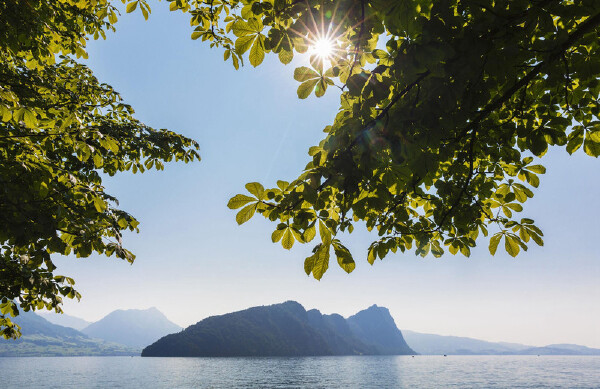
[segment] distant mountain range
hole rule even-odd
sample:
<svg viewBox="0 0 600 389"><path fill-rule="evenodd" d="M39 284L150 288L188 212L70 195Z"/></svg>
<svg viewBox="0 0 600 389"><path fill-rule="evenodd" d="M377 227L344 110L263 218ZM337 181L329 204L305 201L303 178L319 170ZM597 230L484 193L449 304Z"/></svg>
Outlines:
<svg viewBox="0 0 600 389"><path fill-rule="evenodd" d="M539 355L600 355L600 349L595 349L577 345L567 344L557 344L540 347L513 343L499 342L491 342L465 337L446 336L422 333L406 330L402 330L406 342L417 352L426 355Z"/></svg>
<svg viewBox="0 0 600 389"><path fill-rule="evenodd" d="M66 315L58 315L46 314L42 316L32 312L23 312L13 320L22 327L22 336L16 340L10 340L0 339L0 356L50 356L133 355L139 355L142 348L167 334L181 330L179 326L171 322L159 311L155 307L144 310L116 310L97 322L89 324L79 331L74 328L51 323L46 317L54 321L80 327L84 320Z"/></svg>
<svg viewBox="0 0 600 389"><path fill-rule="evenodd" d="M91 338L77 330L53 324L33 312L23 312L12 320L21 326L22 336L16 340L0 339L0 356L96 356L139 355L139 350L122 345Z"/></svg>
<svg viewBox="0 0 600 389"><path fill-rule="evenodd" d="M142 356L301 356L383 354L402 355L415 353L406 343L387 309L374 305L345 320L339 315L322 315L319 311L314 309L307 312L302 305L292 300L284 303L267 306L256 307L237 312L205 319L179 333L166 336L142 350Z"/></svg>
<svg viewBox="0 0 600 389"><path fill-rule="evenodd" d="M117 310L95 323L67 315L38 314L23 311L15 320L22 328L22 337L17 340L0 339L0 356L54 356L139 355L144 346L143 356L189 356L278 355L376 355L384 354L465 355L600 355L600 350L572 344L554 344L541 347L512 343L484 341L466 337L444 336L398 329L388 310L374 305L346 319L336 314L324 315L315 309L306 311L300 304L291 301L281 304L253 308L220 316L209 317L183 331L155 308L143 310Z"/></svg>
<svg viewBox="0 0 600 389"><path fill-rule="evenodd" d="M168 320L158 309L154 308L143 310L138 310L134 309L126 310L118 310L114 311L98 321L84 328L82 332L91 337L121 344L140 349L150 344L160 338L168 334L180 331L182 328Z"/></svg>

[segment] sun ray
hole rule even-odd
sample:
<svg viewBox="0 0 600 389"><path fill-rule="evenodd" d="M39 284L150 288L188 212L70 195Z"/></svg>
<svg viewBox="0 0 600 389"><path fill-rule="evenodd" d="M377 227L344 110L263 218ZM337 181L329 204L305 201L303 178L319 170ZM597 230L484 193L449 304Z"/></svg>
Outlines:
<svg viewBox="0 0 600 389"><path fill-rule="evenodd" d="M335 4L333 11L328 11L329 15L326 15L322 8L319 15L315 15L310 9L310 16L306 22L299 20L304 30L302 32L292 28L290 30L299 36L303 37L308 45L308 53L312 56L316 56L324 62L328 62L332 65L341 59L344 59L350 53L340 46L340 39L339 32L342 27L349 16L350 10L345 12L341 11L343 15L339 23L333 23L340 11L339 4ZM357 22L357 27L361 24Z"/></svg>

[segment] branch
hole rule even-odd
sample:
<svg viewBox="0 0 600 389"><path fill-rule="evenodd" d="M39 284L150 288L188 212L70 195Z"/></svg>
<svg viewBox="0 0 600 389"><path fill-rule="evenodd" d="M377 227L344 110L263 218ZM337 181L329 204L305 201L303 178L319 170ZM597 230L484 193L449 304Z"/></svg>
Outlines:
<svg viewBox="0 0 600 389"><path fill-rule="evenodd" d="M421 74L416 80L409 84L401 91L395 96L392 99L381 111L375 118L371 120L365 125L363 130L350 144L347 149L348 150L352 148L364 135L366 130L375 124L385 116L387 116L390 109L403 97L408 93L416 86L418 86L421 81L428 76L431 72L428 70Z"/></svg>
<svg viewBox="0 0 600 389"><path fill-rule="evenodd" d="M566 111L570 113L571 110L569 102L569 88L572 84L570 76L570 74L568 62L564 53L563 52L562 58L565 68L565 95Z"/></svg>
<svg viewBox="0 0 600 389"><path fill-rule="evenodd" d="M467 191L469 185L472 179L474 171L474 145L476 138L477 132L477 128L474 128L470 138L469 147L469 173L466 180L462 187L460 192L448 211L443 215L441 220L436 230L440 231L442 228L446 219L450 216L456 207L460 202L463 196Z"/></svg>
<svg viewBox="0 0 600 389"><path fill-rule="evenodd" d="M348 78L352 76L352 73L358 59L360 41L362 37L364 29L365 17L365 8L364 1L366 0L361 0L361 17L360 28L359 32L355 46L354 53L354 59L349 71L348 76ZM341 87L342 92L347 85L347 82Z"/></svg>
<svg viewBox="0 0 600 389"><path fill-rule="evenodd" d="M481 111L474 121L472 126L477 124L486 117L493 111L499 108L520 89L527 84L540 73L543 67L548 64L553 62L563 56L564 52L572 46L577 41L600 24L600 12L584 21L575 32L573 32L565 42L554 50L546 60L542 61L532 68L532 70L499 97L497 98Z"/></svg>

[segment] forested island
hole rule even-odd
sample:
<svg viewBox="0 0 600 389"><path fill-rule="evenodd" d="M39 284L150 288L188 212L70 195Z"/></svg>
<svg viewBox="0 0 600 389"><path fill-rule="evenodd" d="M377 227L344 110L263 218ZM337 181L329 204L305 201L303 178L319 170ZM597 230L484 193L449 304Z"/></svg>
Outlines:
<svg viewBox="0 0 600 389"><path fill-rule="evenodd" d="M325 315L314 309L307 311L297 302L289 301L284 303L250 308L242 311L207 318L178 333L168 335L142 350L142 356L178 357L225 356L315 356L338 355L400 355L417 354L407 344L387 308L374 305L346 319L337 314Z"/></svg>

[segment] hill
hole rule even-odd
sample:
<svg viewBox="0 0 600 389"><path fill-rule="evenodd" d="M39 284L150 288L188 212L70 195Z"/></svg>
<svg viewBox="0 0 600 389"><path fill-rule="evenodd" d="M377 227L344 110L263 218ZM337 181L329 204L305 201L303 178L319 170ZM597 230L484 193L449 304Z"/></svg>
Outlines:
<svg viewBox="0 0 600 389"><path fill-rule="evenodd" d="M567 344L557 344L540 347L534 347L529 345L501 342L491 342L465 337L448 336L420 333L407 330L403 330L404 337L409 345L416 351L421 354L430 355L441 355L445 354L450 355L600 355L600 349L595 349L577 345Z"/></svg>
<svg viewBox="0 0 600 389"><path fill-rule="evenodd" d="M523 350L521 354L528 355L600 355L600 349L589 348L584 346L577 345L571 344L553 344L542 347L534 347Z"/></svg>
<svg viewBox="0 0 600 389"><path fill-rule="evenodd" d="M143 310L132 309L128 310L117 310L112 312L100 320L91 324L81 331L91 337L102 339L106 341L113 342L140 349L154 342L165 335L172 333L179 332L182 328L167 319L157 308L151 308Z"/></svg>
<svg viewBox="0 0 600 389"><path fill-rule="evenodd" d="M291 301L280 304L250 308L245 310L205 319L179 333L166 336L142 350L142 356L295 356L383 354L410 354L414 353L402 339L402 336L386 308L371 307L368 314L357 314L358 318L346 320L339 315L323 315L317 310L306 311L299 303ZM371 328L385 328L385 335L381 337L372 337L368 333Z"/></svg>
<svg viewBox="0 0 600 389"><path fill-rule="evenodd" d="M99 339L93 339L77 330L57 325L32 312L23 312L13 320L22 327L22 336L16 340L0 338L0 356L106 356L129 355L139 355L139 350L117 344L106 342Z"/></svg>
<svg viewBox="0 0 600 389"><path fill-rule="evenodd" d="M490 342L466 337L448 336L420 333L403 329L404 336L408 344L421 354L430 355L501 355L506 354L511 355L515 354L532 346L518 344Z"/></svg>

